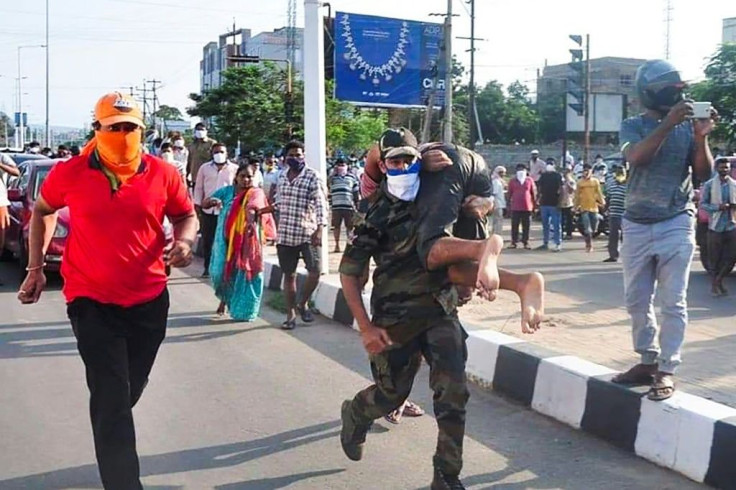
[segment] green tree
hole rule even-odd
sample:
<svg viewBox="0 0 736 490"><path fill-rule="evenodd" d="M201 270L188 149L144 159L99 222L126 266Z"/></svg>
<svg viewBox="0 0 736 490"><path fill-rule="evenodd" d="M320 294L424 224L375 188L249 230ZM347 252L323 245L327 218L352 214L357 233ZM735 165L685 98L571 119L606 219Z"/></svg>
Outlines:
<svg viewBox="0 0 736 490"><path fill-rule="evenodd" d="M154 116L165 121L176 121L183 120L182 114L178 108L166 105L161 105L158 109L154 114Z"/></svg>
<svg viewBox="0 0 736 490"><path fill-rule="evenodd" d="M203 94L189 94L195 105L187 109L189 115L212 119L215 137L233 148L239 141L244 149L253 150L280 146L287 137L286 132L287 127L284 108L286 86L287 86L286 72L268 61L261 64L233 67L223 72L223 82L221 86ZM294 135L298 137L302 134L301 125L303 109L301 84L294 84Z"/></svg>
<svg viewBox="0 0 736 490"><path fill-rule="evenodd" d="M5 113L0 111L0 134L4 139L6 134L9 141L15 133L15 131L13 123L9 117ZM11 146L8 141L7 141L3 140L3 146Z"/></svg>
<svg viewBox="0 0 736 490"><path fill-rule="evenodd" d="M334 92L334 80L328 80L325 85L326 99L325 109L326 117L326 136L328 149L333 151L339 149L348 153L360 153L367 150L386 128L388 124L388 114L386 110L380 109L363 109L331 97Z"/></svg>
<svg viewBox="0 0 736 490"><path fill-rule="evenodd" d="M706 80L694 85L691 89L691 95L695 100L712 102L714 107L719 111L720 121L714 133L713 138L732 145L736 144L736 43L728 43L722 45L715 54L711 57L705 70Z"/></svg>

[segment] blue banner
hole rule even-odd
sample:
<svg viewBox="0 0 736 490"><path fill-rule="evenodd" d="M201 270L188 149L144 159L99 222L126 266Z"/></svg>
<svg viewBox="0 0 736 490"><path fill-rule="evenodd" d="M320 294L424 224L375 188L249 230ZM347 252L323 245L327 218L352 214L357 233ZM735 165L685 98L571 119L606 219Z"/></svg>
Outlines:
<svg viewBox="0 0 736 490"><path fill-rule="evenodd" d="M335 95L337 99L362 105L381 106L404 106L409 107L426 106L435 80L438 80L434 106L442 106L444 102L444 77L445 69L441 51L443 28L441 24L412 21L365 15L337 12L335 24Z"/></svg>

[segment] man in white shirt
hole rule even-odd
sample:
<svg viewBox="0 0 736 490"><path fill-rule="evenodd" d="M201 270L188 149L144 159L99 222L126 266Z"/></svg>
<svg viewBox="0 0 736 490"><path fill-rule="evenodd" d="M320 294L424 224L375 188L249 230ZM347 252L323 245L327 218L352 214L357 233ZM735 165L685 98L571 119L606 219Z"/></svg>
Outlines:
<svg viewBox="0 0 736 490"><path fill-rule="evenodd" d="M529 175L534 180L535 184L539 179L546 168L546 162L539 157L539 151L535 149L531 153L531 158L528 166L529 168Z"/></svg>
<svg viewBox="0 0 736 490"><path fill-rule="evenodd" d="M209 277L208 272L213 242L217 225L218 216L221 211L221 206L205 209L200 206L205 198L211 197L214 192L221 188L232 185L238 169L237 165L229 161L227 157L227 149L223 143L215 143L211 149L212 160L205 163L198 169L196 180L193 199L200 221L200 230L202 239L204 259L204 271L201 277Z"/></svg>
<svg viewBox="0 0 736 490"><path fill-rule="evenodd" d="M5 236L5 232L10 224L10 217L8 211L10 203L7 196L7 185L9 176L18 176L20 173L16 166L14 161L6 153L0 153L0 256L3 252Z"/></svg>

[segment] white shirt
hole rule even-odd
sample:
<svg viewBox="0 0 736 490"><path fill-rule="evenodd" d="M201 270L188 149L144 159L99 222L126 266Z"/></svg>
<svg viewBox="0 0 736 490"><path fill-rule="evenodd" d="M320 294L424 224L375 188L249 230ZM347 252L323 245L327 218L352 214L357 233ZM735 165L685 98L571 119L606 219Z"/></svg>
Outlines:
<svg viewBox="0 0 736 490"><path fill-rule="evenodd" d="M264 179L263 174L260 169L256 169L252 179L252 183L253 187L258 187L263 188L264 183Z"/></svg>
<svg viewBox="0 0 736 490"><path fill-rule="evenodd" d="M267 197L268 195L269 197L272 186L277 185L280 173L278 168L275 165L271 170L266 172L264 176L264 191Z"/></svg>
<svg viewBox="0 0 736 490"><path fill-rule="evenodd" d="M498 177L493 177L492 182L492 188L493 196L495 200L497 207L501 209L506 209L506 204L504 183L502 179Z"/></svg>
<svg viewBox="0 0 736 490"><path fill-rule="evenodd" d="M0 207L6 207L10 205L7 194L7 183L9 176L3 169L0 169ZM0 152L0 161L2 161L2 164L8 166L16 167L15 162L6 154Z"/></svg>
<svg viewBox="0 0 736 490"><path fill-rule="evenodd" d="M205 198L211 197L213 193L219 189L233 184L239 166L229 161L219 169L213 161L209 161L201 166L197 174L197 179L195 184L193 201L195 205L200 206ZM219 207L213 207L208 209L202 209L203 213L214 215L219 215L220 211Z"/></svg>

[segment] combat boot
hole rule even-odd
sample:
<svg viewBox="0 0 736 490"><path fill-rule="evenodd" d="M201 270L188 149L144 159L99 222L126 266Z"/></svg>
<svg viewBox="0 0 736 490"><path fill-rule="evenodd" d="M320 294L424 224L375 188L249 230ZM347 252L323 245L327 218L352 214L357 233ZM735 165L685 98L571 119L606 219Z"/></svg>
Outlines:
<svg viewBox="0 0 736 490"><path fill-rule="evenodd" d="M433 490L465 490L465 488L457 475L450 475L435 467L433 480L430 489Z"/></svg>
<svg viewBox="0 0 736 490"><path fill-rule="evenodd" d="M371 425L359 425L354 423L350 410L351 404L350 399L343 402L341 411L342 427L340 437L342 448L345 454L350 460L357 461L361 460L363 455L363 448L365 441L366 435Z"/></svg>

